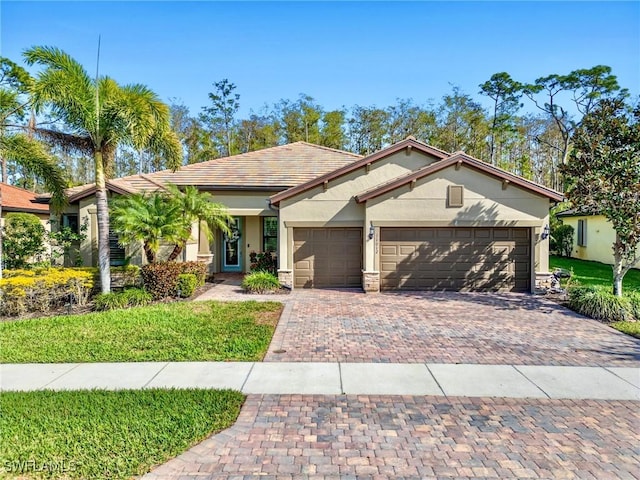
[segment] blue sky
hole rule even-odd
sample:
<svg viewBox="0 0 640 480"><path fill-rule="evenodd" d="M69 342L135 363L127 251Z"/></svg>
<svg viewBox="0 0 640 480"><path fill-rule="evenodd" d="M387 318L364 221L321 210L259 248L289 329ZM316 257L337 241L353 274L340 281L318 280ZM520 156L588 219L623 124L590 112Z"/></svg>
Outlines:
<svg viewBox="0 0 640 480"><path fill-rule="evenodd" d="M207 95L213 88L211 83L226 78L235 83L241 98L240 116L283 98L296 99L301 92L312 96L327 109L365 105L388 106L397 98L412 98L420 104L450 93L452 84L480 99L477 86L496 72L507 71L516 79L525 82L550 73L563 73L600 64L611 65L621 84L637 96L640 92L640 2L300 2L34 2L1 0L1 54L18 62L22 51L31 45L50 45L60 47L82 63L92 75L95 71L98 34L102 39L100 71L121 83L144 82L166 100L177 97L195 113L208 103Z"/></svg>

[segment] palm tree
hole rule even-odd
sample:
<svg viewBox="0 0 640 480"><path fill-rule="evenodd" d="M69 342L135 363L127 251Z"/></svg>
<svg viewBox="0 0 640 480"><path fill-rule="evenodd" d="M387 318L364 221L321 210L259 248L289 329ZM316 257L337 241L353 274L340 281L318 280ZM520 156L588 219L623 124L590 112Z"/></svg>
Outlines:
<svg viewBox="0 0 640 480"><path fill-rule="evenodd" d="M232 221L232 216L228 214L226 207L221 204L213 202L213 195L206 192L200 192L196 187L188 186L182 192L176 185L168 185L167 188L172 202L177 204L183 215L182 221L184 226L184 236L175 246L168 259L170 261L176 260L183 250L192 233L192 226L194 222L198 221L200 226L200 232L206 234L210 241L213 236L213 232L217 229L230 234L229 222Z"/></svg>
<svg viewBox="0 0 640 480"><path fill-rule="evenodd" d="M29 100L23 102L21 95L26 93L33 80L23 68L6 58L0 56L0 162L2 166L2 181L5 181L6 169L6 162L12 162L22 167L24 171L36 176L43 182L46 190L52 194L51 203L54 211L59 211L66 203L65 189L68 183L63 171L58 165L56 160L41 143L28 134L32 131L32 124L26 125L21 124L29 105ZM2 195L0 190L0 217L2 212ZM0 260L2 257L2 241L0 237ZM2 269L0 265L0 278L2 278ZM20 128L28 133L20 132Z"/></svg>
<svg viewBox="0 0 640 480"><path fill-rule="evenodd" d="M185 231L183 218L179 203L172 202L166 193L154 192L149 194L140 193L122 196L112 199L111 214L114 231L118 233L120 244L127 245L142 243L146 259L150 263L156 263L157 255L162 241L173 243L178 243L185 237Z"/></svg>
<svg viewBox="0 0 640 480"><path fill-rule="evenodd" d="M127 145L162 155L170 167L179 168L182 158L182 149L176 134L170 129L170 115L168 106L159 100L156 94L144 85L134 84L122 86L106 75L92 79L81 65L62 50L52 47L41 46L27 49L23 55L29 65L37 64L44 67L30 87L37 110L47 107L66 127L65 132L39 130L40 134L69 148L73 148L89 153L94 159L98 229L98 256L102 293L110 292L109 233L109 216L106 183L106 178L113 168L115 151L119 145Z"/></svg>

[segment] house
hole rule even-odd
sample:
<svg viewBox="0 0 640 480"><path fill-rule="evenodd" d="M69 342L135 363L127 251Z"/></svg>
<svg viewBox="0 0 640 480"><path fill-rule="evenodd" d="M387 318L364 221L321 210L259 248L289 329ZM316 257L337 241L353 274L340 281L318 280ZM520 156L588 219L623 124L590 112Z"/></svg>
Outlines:
<svg viewBox="0 0 640 480"><path fill-rule="evenodd" d="M532 291L537 275L548 271L548 239L540 237L548 221L549 203L562 201L562 194L512 174L460 152L451 154L409 138L366 157L300 142L184 167L175 173L167 171L118 179L109 182L109 190L119 194L161 188L167 182L183 185L195 185L214 194L216 201L226 204L235 219L236 236L220 237L212 244L202 238L194 238L186 250L185 259L211 261L211 271L248 271L248 253L277 247L280 282L293 288L317 287L321 288L360 287L369 292L398 289L479 290ZM72 193L71 200L80 216L90 215L92 231L96 222L92 186L86 186Z"/></svg>
<svg viewBox="0 0 640 480"><path fill-rule="evenodd" d="M167 170L148 174L133 175L107 181L107 188L111 195L162 190L168 182L180 186L193 185L212 194L215 201L224 204L235 220L234 235L228 238L218 232L212 242L194 225L192 237L183 252L183 260L197 260L209 263L211 272L247 272L250 266L249 253L277 249L277 211L269 208L268 198L272 195L349 164L360 157L359 155L301 142L290 144L185 166L176 171ZM68 189L69 205L62 216L62 223L76 225L87 223L87 238L78 246L84 265L97 265L97 211L95 203L95 184L89 184ZM116 234L110 234L111 265L120 265L128 261L134 264L142 264L145 260L140 248L120 248ZM160 259L167 258L171 245L159 254Z"/></svg>
<svg viewBox="0 0 640 480"><path fill-rule="evenodd" d="M581 213L575 209L570 209L557 214L557 216L564 224L572 226L574 230L572 252L571 256L580 259L594 261L612 265L614 263L613 252L613 245L616 239L616 235L612 225L603 215L597 215ZM640 252L639 250L638 257L640 259ZM640 260L638 265L640 268Z"/></svg>
<svg viewBox="0 0 640 480"><path fill-rule="evenodd" d="M0 201L2 208L0 222L0 227L4 227L7 214L12 213L27 213L32 214L38 217L45 230L49 232L51 231L50 219L49 196L39 195L25 189L0 182ZM50 252L50 245L46 242L47 253Z"/></svg>

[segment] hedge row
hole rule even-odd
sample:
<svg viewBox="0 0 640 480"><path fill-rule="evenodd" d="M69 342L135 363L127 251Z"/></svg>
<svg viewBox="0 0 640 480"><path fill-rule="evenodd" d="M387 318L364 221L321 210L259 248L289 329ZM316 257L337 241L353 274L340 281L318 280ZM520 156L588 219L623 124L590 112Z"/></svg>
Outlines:
<svg viewBox="0 0 640 480"><path fill-rule="evenodd" d="M27 270L10 270L3 272L3 277L0 281L0 315L21 315L27 312L44 312L68 303L84 305L88 302L94 285L97 270L88 268L51 268L47 269Z"/></svg>

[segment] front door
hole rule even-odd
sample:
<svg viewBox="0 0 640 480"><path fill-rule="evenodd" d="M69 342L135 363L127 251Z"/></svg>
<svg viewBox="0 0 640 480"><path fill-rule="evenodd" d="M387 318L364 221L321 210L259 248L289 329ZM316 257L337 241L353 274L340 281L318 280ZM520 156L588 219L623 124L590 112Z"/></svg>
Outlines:
<svg viewBox="0 0 640 480"><path fill-rule="evenodd" d="M223 235L222 256L223 257L222 268L222 272L242 272L242 222L240 217L234 217L233 221L230 225L231 233Z"/></svg>

